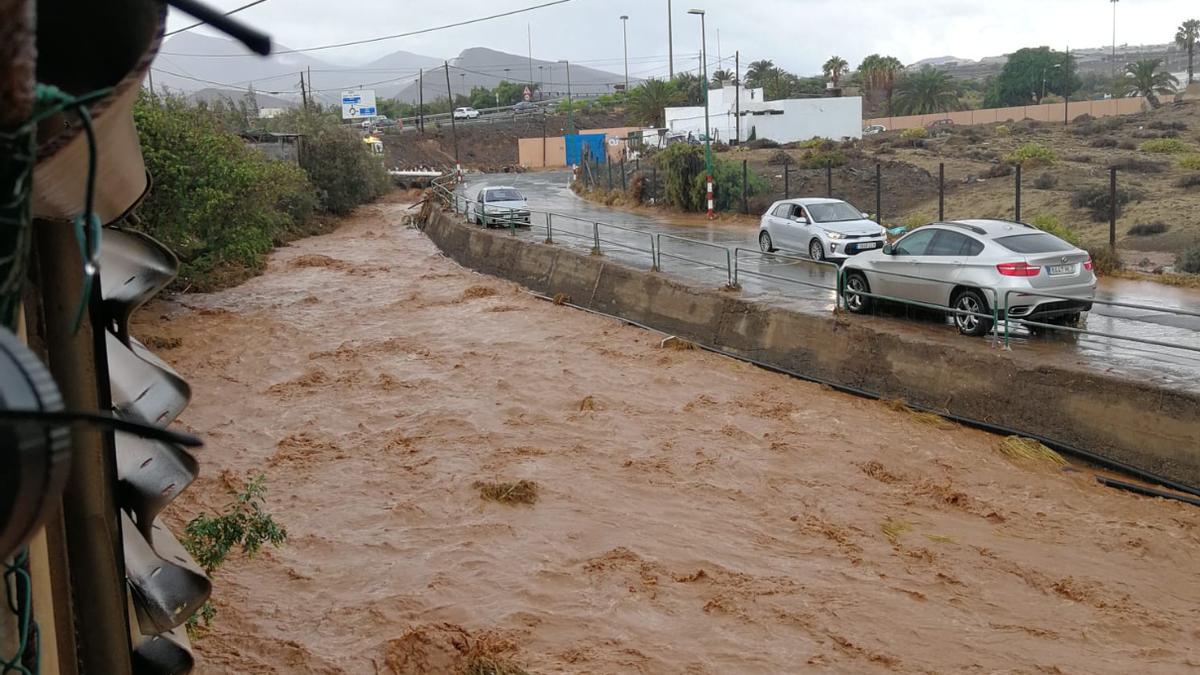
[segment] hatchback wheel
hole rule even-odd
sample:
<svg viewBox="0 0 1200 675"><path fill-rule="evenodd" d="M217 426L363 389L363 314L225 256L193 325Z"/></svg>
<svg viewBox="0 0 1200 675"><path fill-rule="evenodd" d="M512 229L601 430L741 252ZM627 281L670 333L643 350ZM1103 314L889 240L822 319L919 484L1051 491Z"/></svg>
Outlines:
<svg viewBox="0 0 1200 675"><path fill-rule="evenodd" d="M846 307L850 312L859 314L867 312L870 307L870 298L862 294L870 292L869 284L863 273L855 271L848 274L843 292Z"/></svg>
<svg viewBox="0 0 1200 675"><path fill-rule="evenodd" d="M809 249L809 256L814 261L825 261L825 255L823 247L819 239L814 239L810 242Z"/></svg>
<svg viewBox="0 0 1200 675"><path fill-rule="evenodd" d="M766 230L760 232L759 239L760 250L765 253L768 253L776 251L773 244L770 234Z"/></svg>
<svg viewBox="0 0 1200 675"><path fill-rule="evenodd" d="M953 309L957 310L954 315L955 323L961 333L970 336L981 336L989 332L993 324L993 320L979 315L991 312L986 301L980 292L974 289L966 289L957 294L952 302Z"/></svg>

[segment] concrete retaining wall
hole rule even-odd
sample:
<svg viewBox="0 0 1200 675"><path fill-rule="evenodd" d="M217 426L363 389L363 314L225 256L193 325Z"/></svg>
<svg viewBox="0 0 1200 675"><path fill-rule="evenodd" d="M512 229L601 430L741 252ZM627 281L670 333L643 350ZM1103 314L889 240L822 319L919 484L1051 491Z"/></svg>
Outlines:
<svg viewBox="0 0 1200 675"><path fill-rule="evenodd" d="M811 315L742 300L735 293L692 287L656 273L633 269L609 260L469 226L435 208L425 225L425 232L445 254L467 267L503 277L545 294L566 294L572 303L639 322L667 332L819 379L936 409L958 416L1047 437L1193 485L1200 485L1200 396L1158 388L1148 384L1030 362L1019 353L980 349L963 337L961 348L934 340L885 332L878 323L860 318Z"/></svg>

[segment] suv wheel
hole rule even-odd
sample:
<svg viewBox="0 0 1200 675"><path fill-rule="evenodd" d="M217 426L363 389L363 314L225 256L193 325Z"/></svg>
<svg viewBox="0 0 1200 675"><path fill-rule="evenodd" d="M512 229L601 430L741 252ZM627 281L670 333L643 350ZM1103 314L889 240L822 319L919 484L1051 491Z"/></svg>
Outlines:
<svg viewBox="0 0 1200 675"><path fill-rule="evenodd" d="M765 253L768 253L776 251L773 244L770 234L765 230L760 233L758 238L759 242L760 250Z"/></svg>
<svg viewBox="0 0 1200 675"><path fill-rule="evenodd" d="M825 260L825 255L823 247L819 239L814 239L810 242L809 249L809 255L812 260L820 262Z"/></svg>
<svg viewBox="0 0 1200 675"><path fill-rule="evenodd" d="M870 298L861 294L870 292L869 283L863 273L855 271L847 274L843 295L846 307L850 312L859 314L866 313L870 308Z"/></svg>
<svg viewBox="0 0 1200 675"><path fill-rule="evenodd" d="M986 334L991 330L993 323L992 319L976 315L983 314L988 314L990 310L986 301L981 293L974 289L966 289L959 292L952 301L951 306L958 311L954 313L954 321L960 332L965 335L978 337ZM958 312L971 312L969 314Z"/></svg>

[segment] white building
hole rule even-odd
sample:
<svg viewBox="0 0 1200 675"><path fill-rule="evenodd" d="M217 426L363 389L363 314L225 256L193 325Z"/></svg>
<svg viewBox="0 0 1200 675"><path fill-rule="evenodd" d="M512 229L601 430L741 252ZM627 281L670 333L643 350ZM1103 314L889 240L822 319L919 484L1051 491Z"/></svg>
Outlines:
<svg viewBox="0 0 1200 675"><path fill-rule="evenodd" d="M727 86L722 89L709 90L709 124L714 140L727 142L737 137L737 116L734 109L741 109L741 141L751 138L768 139L781 143L807 140L816 137L838 140L845 138L861 138L862 116L862 98L857 96L829 98L791 99L763 101L763 89ZM665 122L671 133L690 133L699 137L705 132L704 106L665 108Z"/></svg>

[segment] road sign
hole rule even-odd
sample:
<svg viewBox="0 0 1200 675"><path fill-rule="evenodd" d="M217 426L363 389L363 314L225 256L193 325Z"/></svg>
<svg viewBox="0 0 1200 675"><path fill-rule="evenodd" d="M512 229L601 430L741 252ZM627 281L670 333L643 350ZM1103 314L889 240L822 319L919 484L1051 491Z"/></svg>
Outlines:
<svg viewBox="0 0 1200 675"><path fill-rule="evenodd" d="M523 93L523 99L526 101L530 101L532 97L532 93L529 87L525 86Z"/></svg>
<svg viewBox="0 0 1200 675"><path fill-rule="evenodd" d="M361 90L349 90L341 92L342 115L343 119L369 118L377 115L375 90L365 89Z"/></svg>

